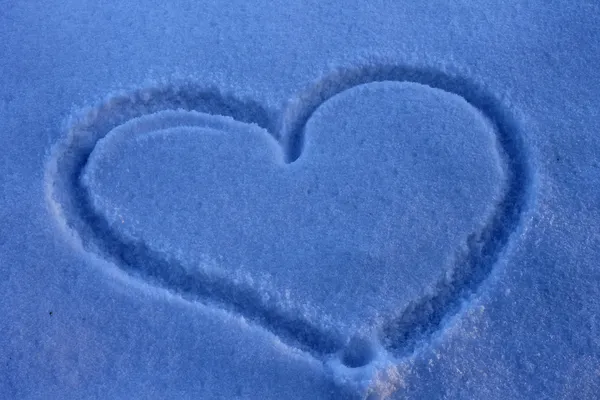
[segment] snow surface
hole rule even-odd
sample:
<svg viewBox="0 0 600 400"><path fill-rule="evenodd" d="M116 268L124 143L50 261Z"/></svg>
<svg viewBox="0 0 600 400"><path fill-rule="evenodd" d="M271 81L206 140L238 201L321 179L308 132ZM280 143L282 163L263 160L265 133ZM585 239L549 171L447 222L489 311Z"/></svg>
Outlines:
<svg viewBox="0 0 600 400"><path fill-rule="evenodd" d="M9 1L0 5L0 228L0 399L381 399L600 399L600 68L600 2L487 1L253 2L232 1L102 2L68 0L58 3Z"/></svg>

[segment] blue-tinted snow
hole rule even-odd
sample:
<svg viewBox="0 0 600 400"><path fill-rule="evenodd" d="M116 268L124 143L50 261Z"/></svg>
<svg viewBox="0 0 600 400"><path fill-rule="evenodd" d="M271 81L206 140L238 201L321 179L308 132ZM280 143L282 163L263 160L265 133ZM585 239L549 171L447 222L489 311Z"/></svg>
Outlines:
<svg viewBox="0 0 600 400"><path fill-rule="evenodd" d="M120 126L95 146L83 177L95 208L130 241L143 240L152 248L176 256L183 267L190 269L216 269L220 280L246 279L257 291L280 298L282 313L302 313L297 317L315 325L333 324L343 337L351 337L354 330L369 331L376 319L402 309L421 292L428 290L451 267L458 249L466 246L467 235L476 231L490 213L503 180L493 133L473 107L457 96L415 84L374 83L344 92L317 111L306 128L305 148L298 160L284 165L282 150L268 132L243 124L203 130L203 118L177 120L178 125L196 124L200 127L159 130L157 120L171 119L168 112ZM261 307L245 301L241 308ZM155 129L149 134L142 134L146 125ZM165 276L165 284L172 285L172 278Z"/></svg>
<svg viewBox="0 0 600 400"><path fill-rule="evenodd" d="M0 13L0 292L0 397L9 399L86 398L344 398L372 393L400 398L594 398L600 390L600 144L597 133L600 127L600 8L597 2L388 2L183 2L33 2L4 4ZM183 100L173 100L152 89L172 86L186 81L210 91L201 111L176 110L197 101L198 91L184 89ZM305 124L302 154L291 164L301 145L285 142L292 123ZM376 72L385 64L407 66L403 73ZM83 188L94 206L81 212ZM60 152L63 143L75 143L79 153ZM150 132L136 129L135 122L150 122ZM92 207L102 219L88 217ZM89 159L76 159L89 148Z"/></svg>

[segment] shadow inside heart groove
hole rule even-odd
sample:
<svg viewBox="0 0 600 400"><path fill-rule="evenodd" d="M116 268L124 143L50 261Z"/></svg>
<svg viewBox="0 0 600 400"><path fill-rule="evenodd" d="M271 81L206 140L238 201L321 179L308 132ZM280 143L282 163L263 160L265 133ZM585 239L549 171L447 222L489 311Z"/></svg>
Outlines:
<svg viewBox="0 0 600 400"><path fill-rule="evenodd" d="M175 257L148 246L145 241L125 236L94 206L88 189L82 181L91 156L99 142L111 132L129 124L138 124L134 129L136 134L179 127L202 125L213 130L228 129L232 121L221 118L205 118L198 113L230 117L239 123L255 124L281 144L285 161L289 164L298 160L304 150L306 125L319 108L335 96L363 84L389 81L419 84L460 97L477 110L487 122L494 133L498 156L503 168L505 182L484 225L468 235L465 248L455 254L450 272L442 271L427 291L388 317L377 329L379 344L396 357L408 356L435 333L443 330L445 320L458 312L463 301L475 294L488 276L512 236L519 228L531 198L532 174L519 125L495 96L461 76L442 72L432 68L378 64L337 70L313 84L287 103L281 111L270 110L251 100L241 99L193 84L183 84L144 89L112 98L95 108L71 126L64 142L59 144L48 167L47 186L48 198L60 223L77 237L84 248L112 262L130 274L175 292L192 301L202 301L238 313L278 335L282 341L306 351L323 361L338 351L343 364L352 368L366 365L377 356L373 346L361 340L350 340L333 326L328 326L293 309L285 309L276 295L266 296L242 280L234 280L218 271L209 269L192 270ZM161 119L152 118L161 113Z"/></svg>

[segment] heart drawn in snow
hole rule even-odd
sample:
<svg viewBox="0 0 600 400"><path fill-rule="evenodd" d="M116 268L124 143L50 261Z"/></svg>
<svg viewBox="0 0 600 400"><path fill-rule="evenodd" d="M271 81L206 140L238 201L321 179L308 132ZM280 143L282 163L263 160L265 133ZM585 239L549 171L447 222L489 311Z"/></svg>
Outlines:
<svg viewBox="0 0 600 400"><path fill-rule="evenodd" d="M58 145L48 168L48 197L63 225L76 234L85 249L103 257L135 277L177 293L191 301L200 301L241 315L273 332L284 342L348 371L410 355L443 327L449 316L457 314L462 303L476 294L522 221L529 197L531 171L518 125L497 98L464 77L429 68L378 64L336 70L307 88L276 112L254 102L188 83L144 89L109 99L72 125L64 142Z"/></svg>

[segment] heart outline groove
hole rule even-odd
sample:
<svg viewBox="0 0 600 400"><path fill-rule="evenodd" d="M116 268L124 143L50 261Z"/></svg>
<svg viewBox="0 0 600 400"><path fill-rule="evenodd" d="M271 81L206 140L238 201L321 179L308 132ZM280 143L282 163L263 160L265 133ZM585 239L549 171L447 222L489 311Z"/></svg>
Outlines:
<svg viewBox="0 0 600 400"><path fill-rule="evenodd" d="M511 241L522 229L533 199L534 186L533 171L522 131L516 119L498 97L462 75L431 67L386 63L374 63L336 69L313 83L277 110L268 109L252 99L241 99L212 88L189 82L142 89L113 97L92 109L71 124L65 138L56 145L46 168L46 196L55 217L84 250L111 262L130 275L177 294L190 301L198 301L236 313L272 332L285 343L353 376L352 369L375 366L371 376L428 345L432 337L443 332L446 321L460 313L462 305L478 294ZM164 111L192 111L232 118L241 123L254 124L270 133L282 146L288 164L300 157L304 142L304 128L317 109L334 96L359 85L387 81L417 83L460 96L490 123L496 136L497 149L503 164L506 182L493 213L481 230L471 233L467 239L467 251L459 254L451 274L443 274L437 282L435 291L413 301L397 316L387 321L378 329L376 343L357 338L345 343L337 334L302 318L299 314L279 309L275 295L268 301L251 287L231 281L217 273L202 271L192 273L177 261L151 248L144 241L125 238L113 229L104 217L94 210L87 191L81 182L82 173L97 142L114 129L130 120Z"/></svg>

